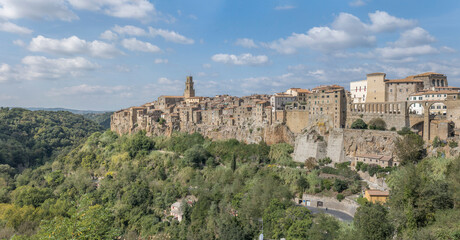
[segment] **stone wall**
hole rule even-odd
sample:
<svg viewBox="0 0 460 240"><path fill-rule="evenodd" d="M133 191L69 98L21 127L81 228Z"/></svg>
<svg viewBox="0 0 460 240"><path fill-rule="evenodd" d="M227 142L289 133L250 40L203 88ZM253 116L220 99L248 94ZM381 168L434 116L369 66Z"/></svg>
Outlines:
<svg viewBox="0 0 460 240"><path fill-rule="evenodd" d="M309 115L308 111L297 111L294 110L290 111L286 111L286 125L292 132L297 134L302 132L302 130L308 126L309 120Z"/></svg>
<svg viewBox="0 0 460 240"><path fill-rule="evenodd" d="M297 162L303 162L309 157L314 157L317 159L321 159L325 157L330 157L332 161L338 163L351 160L350 157L354 157L358 154L375 154L380 155L393 156L395 145L394 147L394 142L398 136L397 132L389 131L366 130L344 129L333 129L323 138L327 141L318 141L318 134L314 131L307 133L301 134L296 137L293 160Z"/></svg>

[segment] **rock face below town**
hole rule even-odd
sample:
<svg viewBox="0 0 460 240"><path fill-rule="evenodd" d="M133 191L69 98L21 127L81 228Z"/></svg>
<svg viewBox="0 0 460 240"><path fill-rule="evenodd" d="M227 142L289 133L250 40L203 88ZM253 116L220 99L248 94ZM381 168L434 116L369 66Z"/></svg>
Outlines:
<svg viewBox="0 0 460 240"><path fill-rule="evenodd" d="M333 162L342 162L350 160L349 158L354 156L367 154L392 156L395 148L394 142L398 136L397 132L387 131L365 130L343 129L333 129L326 135L324 137L319 135L316 131L311 131L298 135L295 140L294 161L303 162L310 157L321 159L329 156Z"/></svg>

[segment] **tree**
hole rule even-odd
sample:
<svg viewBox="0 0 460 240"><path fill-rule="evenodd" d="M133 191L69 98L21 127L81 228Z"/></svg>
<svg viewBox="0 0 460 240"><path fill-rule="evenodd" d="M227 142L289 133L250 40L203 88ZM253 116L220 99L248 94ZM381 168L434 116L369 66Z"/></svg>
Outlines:
<svg viewBox="0 0 460 240"><path fill-rule="evenodd" d="M336 178L334 182L333 187L334 191L336 191L340 193L347 189L348 187L348 183L346 181L342 180Z"/></svg>
<svg viewBox="0 0 460 240"><path fill-rule="evenodd" d="M421 136L414 134L407 134L400 138L395 139L395 151L397 156L400 160L402 165L410 163L416 163L420 161L425 155L424 142Z"/></svg>
<svg viewBox="0 0 460 240"><path fill-rule="evenodd" d="M297 188L299 192L300 193L302 194L305 190L309 188L309 184L307 180L306 181L305 177L301 176L296 182Z"/></svg>
<svg viewBox="0 0 460 240"><path fill-rule="evenodd" d="M190 166L194 168L196 168L200 167L205 164L208 159L212 155L205 149L204 149L202 145L196 145L191 148L185 151L183 160Z"/></svg>
<svg viewBox="0 0 460 240"><path fill-rule="evenodd" d="M380 118L375 118L369 121L369 129L380 130L385 130L386 128L386 124L384 120Z"/></svg>
<svg viewBox="0 0 460 240"><path fill-rule="evenodd" d="M144 156L148 154L151 150L153 150L155 145L153 139L150 139L152 138L146 136L146 132L145 131L141 131L139 132L138 132L132 136L130 136L123 146L123 149L128 152L129 156L133 158L139 155Z"/></svg>
<svg viewBox="0 0 460 240"><path fill-rule="evenodd" d="M367 129L368 125L360 118L356 120L352 123L351 128L354 129Z"/></svg>
<svg viewBox="0 0 460 240"><path fill-rule="evenodd" d="M236 165L237 167L236 162L236 158L234 154L233 153L232 158L231 168L233 172L236 170Z"/></svg>
<svg viewBox="0 0 460 240"><path fill-rule="evenodd" d="M359 235L359 239L380 239L382 240L391 238L393 234L393 227L388 217L388 213L387 209L383 206L379 204L366 203L358 208L356 213L354 217L354 223L356 228Z"/></svg>
<svg viewBox="0 0 460 240"><path fill-rule="evenodd" d="M120 231L113 225L113 217L109 211L100 205L93 205L88 197L89 196L83 196L80 201L76 210L72 213L70 217L64 217L60 216L56 217L50 221L43 221L40 227L40 232L36 235L40 239L113 239L120 235Z"/></svg>
<svg viewBox="0 0 460 240"><path fill-rule="evenodd" d="M340 225L339 224L338 219L337 221L334 217L324 214L319 214L314 220L314 222L310 228L308 232L309 239L322 240L330 240L337 239L339 232Z"/></svg>

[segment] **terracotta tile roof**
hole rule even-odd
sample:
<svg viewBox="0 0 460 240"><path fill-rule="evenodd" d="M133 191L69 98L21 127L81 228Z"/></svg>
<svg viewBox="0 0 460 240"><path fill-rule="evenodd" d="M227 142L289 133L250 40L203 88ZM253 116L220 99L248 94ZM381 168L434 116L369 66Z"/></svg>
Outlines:
<svg viewBox="0 0 460 240"><path fill-rule="evenodd" d="M366 190L367 193L372 196L389 196L389 192L388 191L372 190Z"/></svg>
<svg viewBox="0 0 460 240"><path fill-rule="evenodd" d="M399 79L387 80L384 82L389 83L407 83L411 82L416 83L423 83L423 80L415 79L414 80L414 76L409 76L403 79Z"/></svg>
<svg viewBox="0 0 460 240"><path fill-rule="evenodd" d="M161 99L161 97L168 98L184 98L184 96L160 96Z"/></svg>
<svg viewBox="0 0 460 240"><path fill-rule="evenodd" d="M459 92L455 90L443 90L439 91L429 91L419 92L409 95L412 96L419 96L423 95L438 94L460 94L460 92Z"/></svg>
<svg viewBox="0 0 460 240"><path fill-rule="evenodd" d="M427 73L422 73L414 76L417 77L427 76L434 75L445 75L443 74L432 72L425 72Z"/></svg>

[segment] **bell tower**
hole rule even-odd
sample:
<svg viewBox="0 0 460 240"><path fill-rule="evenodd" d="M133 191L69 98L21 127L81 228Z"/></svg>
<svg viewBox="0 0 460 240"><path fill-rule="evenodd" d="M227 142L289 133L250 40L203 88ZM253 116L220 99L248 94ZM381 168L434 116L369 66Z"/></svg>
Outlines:
<svg viewBox="0 0 460 240"><path fill-rule="evenodd" d="M193 77L191 76L187 76L186 83L185 82L184 98L196 97L195 96L195 90L193 84L194 86Z"/></svg>

